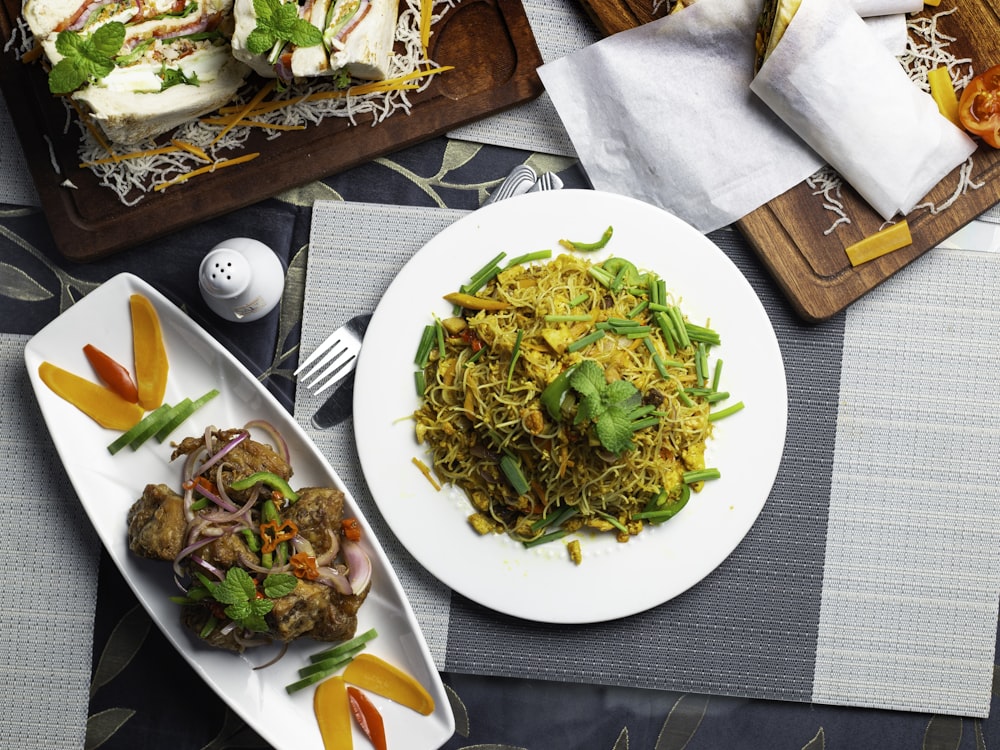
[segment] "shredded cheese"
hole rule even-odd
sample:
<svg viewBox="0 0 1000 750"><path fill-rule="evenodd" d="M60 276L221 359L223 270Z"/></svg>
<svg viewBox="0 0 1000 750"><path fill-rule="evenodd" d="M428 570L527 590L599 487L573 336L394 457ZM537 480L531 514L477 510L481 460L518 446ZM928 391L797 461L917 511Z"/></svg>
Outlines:
<svg viewBox="0 0 1000 750"><path fill-rule="evenodd" d="M852 266L857 266L912 244L912 238L907 221L904 219L899 222L888 226L847 247L846 254Z"/></svg>
<svg viewBox="0 0 1000 750"><path fill-rule="evenodd" d="M156 184L153 189L156 191L160 191L177 184L183 183L189 179L200 175L213 172L223 168L233 166L251 161L259 156L259 151L234 158L218 161L204 167L186 172L167 182Z"/></svg>

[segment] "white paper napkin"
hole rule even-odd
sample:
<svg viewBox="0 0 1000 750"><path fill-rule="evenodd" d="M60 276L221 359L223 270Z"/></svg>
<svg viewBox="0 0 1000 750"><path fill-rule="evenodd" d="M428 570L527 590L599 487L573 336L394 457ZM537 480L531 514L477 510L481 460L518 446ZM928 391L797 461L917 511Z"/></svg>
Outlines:
<svg viewBox="0 0 1000 750"><path fill-rule="evenodd" d="M853 186L885 220L910 211L938 182L975 152L976 144L940 113L934 100L912 83L902 68L845 0L803 0L776 48L751 84L751 89Z"/></svg>
<svg viewBox="0 0 1000 750"><path fill-rule="evenodd" d="M621 32L577 52L541 66L539 73L595 189L628 195L667 209L705 233L729 224L808 177L824 162L785 126L748 88L753 74L754 36L760 5L759 0L700 0L680 12L629 31Z"/></svg>
<svg viewBox="0 0 1000 750"><path fill-rule="evenodd" d="M865 185L856 186L886 218L915 204L939 180L968 156L975 145L938 113L932 99L911 83L892 54L845 0L806 0L784 35L794 38L783 54L788 67L773 59L751 91L755 31L761 0L701 0L681 12L609 38L541 67L539 73L595 188L632 196L663 207L706 233L731 223L803 181L826 161L838 156L834 167L845 164L844 152L856 153L864 169L858 173L878 184L885 159L869 161L887 140L903 151L896 118L919 118L906 126L905 142L912 145L912 132L920 135L915 152L905 153L902 166L893 168L884 178L894 187L904 173L908 191L888 204ZM810 39L815 48L792 48L800 15L830 15L829 35L844 45L833 49L831 39ZM796 118L797 97L829 107L818 122L812 109ZM823 134L832 134L834 147L821 147ZM878 18L878 23L899 23L903 18ZM782 125L771 106L791 124ZM793 75L793 82L782 82L782 74ZM887 76L891 91L881 89ZM871 91L863 100L857 91ZM809 137L796 132L802 126Z"/></svg>

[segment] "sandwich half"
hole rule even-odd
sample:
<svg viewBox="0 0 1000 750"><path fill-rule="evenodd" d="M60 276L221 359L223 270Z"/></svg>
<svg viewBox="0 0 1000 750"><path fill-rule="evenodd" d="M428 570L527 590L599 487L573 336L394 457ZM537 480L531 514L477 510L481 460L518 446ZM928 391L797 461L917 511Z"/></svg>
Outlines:
<svg viewBox="0 0 1000 750"><path fill-rule="evenodd" d="M232 0L117 0L25 0L22 13L51 67L49 81L53 93L69 95L111 141L130 146L153 138L218 107L232 99L250 70L232 56L228 39Z"/></svg>
<svg viewBox="0 0 1000 750"><path fill-rule="evenodd" d="M233 54L262 75L284 79L342 76L353 79L378 80L388 78L398 16L398 0L307 0L302 5L289 1L298 11L298 19L317 31L318 35L288 33L287 38L268 38L273 44L262 50L261 31L269 24L267 16L275 15L282 0L235 0L234 9L235 27L232 40Z"/></svg>
<svg viewBox="0 0 1000 750"><path fill-rule="evenodd" d="M758 71L780 41L785 30L801 4L801 0L764 0L764 5L758 20L755 42L755 56L754 73Z"/></svg>

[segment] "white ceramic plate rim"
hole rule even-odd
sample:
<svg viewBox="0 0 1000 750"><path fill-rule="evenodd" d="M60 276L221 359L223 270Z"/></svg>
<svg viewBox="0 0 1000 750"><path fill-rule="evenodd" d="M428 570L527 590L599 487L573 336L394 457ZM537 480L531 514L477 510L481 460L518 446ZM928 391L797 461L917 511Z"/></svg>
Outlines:
<svg viewBox="0 0 1000 750"><path fill-rule="evenodd" d="M450 225L415 254L390 285L374 313L358 363L354 405L354 423L360 461L374 499L393 532L419 563L453 590L486 607L515 617L551 623L589 623L624 617L666 602L696 584L725 560L754 524L774 483L783 450L787 418L786 380L780 351L771 322L751 286L729 258L709 239L671 214L631 198L590 190L562 190L525 195L485 207ZM583 539L583 564L574 567L560 542L527 550L504 535L477 536L466 520L472 509L462 493L451 487L437 493L411 463L414 456L430 461L414 439L411 415L419 404L413 382L413 355L422 329L434 314L446 318L451 307L441 299L501 250L509 257L547 248L559 253L558 239L594 240L611 224L615 234L605 251L586 255L596 261L617 254L661 275L693 322L710 322L723 338L716 355L724 360L722 388L747 405L743 411L718 423L707 453L707 465L719 467L723 478L709 483L676 518L621 545L606 535L602 540Z"/></svg>
<svg viewBox="0 0 1000 750"><path fill-rule="evenodd" d="M239 361L160 293L133 274L121 273L100 286L40 331L25 346L25 362L40 408L74 489L108 553L153 620L200 677L276 750L322 750L322 743L312 705L312 688L288 695L284 688L307 662L307 655L324 647L312 639L299 639L276 665L255 671L251 667L266 662L278 647L241 656L200 644L180 623L179 608L166 597L176 594L169 564L137 558L127 550L127 510L148 482L162 482L178 487L180 464L169 464L170 445L152 440L135 452L127 449L112 457L105 448L118 433L104 429L48 389L37 375L38 366L44 359L85 377L92 376L81 347L89 342L124 363L132 363L131 323L127 298L134 292L152 299L160 318L170 362L166 400L171 403L218 387L220 394L172 435L172 439L202 432L206 424L233 428L253 419L268 419L280 429L292 449L293 486L335 486L346 492L346 510L359 518L374 568L373 588L359 613L358 633L375 626L379 634L368 650L406 669L426 686L437 703L434 713L427 717L372 694L384 716L390 742L394 736L414 748L439 748L454 732L454 719L448 699L420 629L399 582L369 524L340 478L291 416ZM367 742L355 727L355 745Z"/></svg>

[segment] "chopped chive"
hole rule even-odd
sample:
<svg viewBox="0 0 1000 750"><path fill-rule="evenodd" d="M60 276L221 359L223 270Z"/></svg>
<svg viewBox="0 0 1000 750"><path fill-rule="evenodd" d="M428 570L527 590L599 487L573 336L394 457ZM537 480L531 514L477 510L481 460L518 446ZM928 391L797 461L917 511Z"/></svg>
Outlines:
<svg viewBox="0 0 1000 750"><path fill-rule="evenodd" d="M618 268L611 285L611 289L616 292L620 290L624 282L628 267L623 265Z"/></svg>
<svg viewBox="0 0 1000 750"><path fill-rule="evenodd" d="M721 338L719 334L712 329L687 322L684 324L686 335L693 341L699 341L712 346L717 346L721 344Z"/></svg>
<svg viewBox="0 0 1000 750"><path fill-rule="evenodd" d="M568 301L568 306L572 308L580 304L581 304L589 299L589 293L583 293Z"/></svg>
<svg viewBox="0 0 1000 750"><path fill-rule="evenodd" d="M647 293L647 287L641 286L633 286L627 288L626 291L634 296L645 296ZM648 303L648 299L644 300L644 302Z"/></svg>
<svg viewBox="0 0 1000 750"><path fill-rule="evenodd" d="M516 257L512 259L506 264L506 268L510 268L514 266L523 264L539 260L547 259L551 257L552 251L547 249L524 254Z"/></svg>
<svg viewBox="0 0 1000 750"><path fill-rule="evenodd" d="M721 472L715 468L706 468L704 469L689 471L682 474L682 481L686 484L692 484L698 482L720 478Z"/></svg>
<svg viewBox="0 0 1000 750"><path fill-rule="evenodd" d="M664 362L658 353L654 353L652 356L653 361L662 378L666 380L669 378L669 374L664 363ZM650 339L646 339L647 341Z"/></svg>
<svg viewBox="0 0 1000 750"><path fill-rule="evenodd" d="M612 330L613 326L609 322L605 321L601 321L595 324L595 328L601 330Z"/></svg>
<svg viewBox="0 0 1000 750"><path fill-rule="evenodd" d="M650 416L633 422L630 427L633 432L658 424L660 420L658 416Z"/></svg>
<svg viewBox="0 0 1000 750"><path fill-rule="evenodd" d="M648 338L651 332L647 329L645 330L631 331L627 331L625 334L627 338L632 339L637 339Z"/></svg>
<svg viewBox="0 0 1000 750"><path fill-rule="evenodd" d="M502 251L472 275L469 282L461 287L461 291L468 293L473 294L480 289L494 276L498 273L499 269L498 264L507 255Z"/></svg>
<svg viewBox="0 0 1000 750"><path fill-rule="evenodd" d="M716 412L709 413L708 418L709 422L713 422L732 415L744 408L744 403L741 401L737 403Z"/></svg>
<svg viewBox="0 0 1000 750"><path fill-rule="evenodd" d="M652 340L648 338L644 339L644 343L647 349L651 355L656 356L658 353Z"/></svg>
<svg viewBox="0 0 1000 750"><path fill-rule="evenodd" d="M717 391L720 383L723 364L723 362L721 358L716 361L715 365L712 382L712 390Z"/></svg>
<svg viewBox="0 0 1000 750"><path fill-rule="evenodd" d="M443 360L446 354L444 328L442 323L439 318L435 318L435 322L436 336L439 356Z"/></svg>
<svg viewBox="0 0 1000 750"><path fill-rule="evenodd" d="M414 381L416 392L420 399L424 396L426 388L426 382L424 370L418 370L414 372Z"/></svg>
<svg viewBox="0 0 1000 750"><path fill-rule="evenodd" d="M571 517L575 515L578 511L577 506L566 506L551 514L535 521L531 526L532 531L539 531L550 526L559 526Z"/></svg>
<svg viewBox="0 0 1000 750"><path fill-rule="evenodd" d="M524 331L518 328L515 343L512 351L510 364L509 364L507 376L507 388L510 388L512 376L516 363L520 356L521 352L521 347Z"/></svg>
<svg viewBox="0 0 1000 750"><path fill-rule="evenodd" d="M435 334L435 325L429 324L424 327L418 346L415 358L415 362L420 368L424 368L427 363L431 348L433 346Z"/></svg>
<svg viewBox="0 0 1000 750"><path fill-rule="evenodd" d="M603 330L596 330L571 343L567 347L567 351L571 353L575 352L603 338L605 334Z"/></svg>
<svg viewBox="0 0 1000 750"><path fill-rule="evenodd" d="M588 273L603 286L610 289L614 277L609 273L603 269L597 266L592 266L588 268Z"/></svg>
<svg viewBox="0 0 1000 750"><path fill-rule="evenodd" d="M649 306L649 299L644 299L635 305L626 315L627 318L632 319L639 315L642 312Z"/></svg>
<svg viewBox="0 0 1000 750"><path fill-rule="evenodd" d="M589 314L548 314L543 317L546 322L587 322L592 320L593 316Z"/></svg>
<svg viewBox="0 0 1000 750"><path fill-rule="evenodd" d="M670 354L676 354L675 337L672 323L668 315L664 312L655 312L654 319L660 329Z"/></svg>
<svg viewBox="0 0 1000 750"><path fill-rule="evenodd" d="M695 354L695 360L696 378L699 385L704 385L707 380L707 361L703 342L698 342Z"/></svg>
<svg viewBox="0 0 1000 750"><path fill-rule="evenodd" d="M532 540L522 542L525 548L530 548L553 541L557 540L566 536L571 532L565 529L561 529L541 536Z"/></svg>
<svg viewBox="0 0 1000 750"><path fill-rule="evenodd" d="M629 419L637 419L655 411L655 407L651 403L646 405L640 406L632 410L629 414Z"/></svg>
<svg viewBox="0 0 1000 750"><path fill-rule="evenodd" d="M695 406L694 403L682 389L677 392L678 401L679 400L686 406L690 408Z"/></svg>
<svg viewBox="0 0 1000 750"><path fill-rule="evenodd" d="M613 317L608 318L608 322L614 326L619 327L630 327L637 326L640 324L638 322L633 320Z"/></svg>
<svg viewBox="0 0 1000 750"><path fill-rule="evenodd" d="M666 312L669 308L665 305L658 303L653 303L651 302L649 306L649 310L656 312Z"/></svg>
<svg viewBox="0 0 1000 750"><path fill-rule="evenodd" d="M485 346L473 353L463 365L467 367L475 363L477 359L481 356L485 350Z"/></svg>
<svg viewBox="0 0 1000 750"><path fill-rule="evenodd" d="M616 518L605 512L595 510L595 514L612 524L614 527L627 534L629 533L628 529Z"/></svg>
<svg viewBox="0 0 1000 750"><path fill-rule="evenodd" d="M705 398L706 402L712 404L729 398L730 393L726 391L713 391L706 395Z"/></svg>
<svg viewBox="0 0 1000 750"><path fill-rule="evenodd" d="M674 305L669 309L667 313L673 321L678 338L678 343L682 348L686 348L691 345L691 341L688 336L683 315L678 306Z"/></svg>
<svg viewBox="0 0 1000 750"><path fill-rule="evenodd" d="M515 491L519 496L525 494L529 491L530 487L517 461L509 455L503 455L500 460L500 465L501 469Z"/></svg>
<svg viewBox="0 0 1000 750"><path fill-rule="evenodd" d="M666 281L658 277L656 281L657 291L657 302L662 305L667 306L668 304L666 285Z"/></svg>

